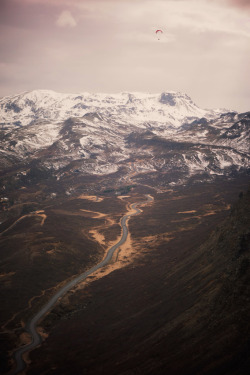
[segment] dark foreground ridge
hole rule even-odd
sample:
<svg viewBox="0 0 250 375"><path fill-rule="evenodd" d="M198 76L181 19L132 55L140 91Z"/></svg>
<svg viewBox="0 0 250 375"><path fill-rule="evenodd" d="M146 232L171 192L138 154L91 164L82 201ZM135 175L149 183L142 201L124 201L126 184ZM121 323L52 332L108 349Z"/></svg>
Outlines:
<svg viewBox="0 0 250 375"><path fill-rule="evenodd" d="M84 294L72 295L68 303L76 312L63 317L63 306L45 320L45 328L50 331L50 335L40 348L31 353L32 364L27 374L58 374L62 375L87 373L89 375L103 374L184 375L215 375L246 375L249 370L249 316L250 260L249 238L250 206L250 192L242 195L229 214L227 219L217 227L203 244L190 251L190 240L196 245L197 237L196 231L184 247L189 251L179 253L174 243L180 244L180 238L154 249L154 257L144 258L144 263L135 268L121 269L100 280L95 281L88 286ZM154 205L148 208L135 220L131 219L132 232L142 218L145 223L157 209L157 200ZM187 238L184 232L182 242ZM202 237L202 229L198 233Z"/></svg>

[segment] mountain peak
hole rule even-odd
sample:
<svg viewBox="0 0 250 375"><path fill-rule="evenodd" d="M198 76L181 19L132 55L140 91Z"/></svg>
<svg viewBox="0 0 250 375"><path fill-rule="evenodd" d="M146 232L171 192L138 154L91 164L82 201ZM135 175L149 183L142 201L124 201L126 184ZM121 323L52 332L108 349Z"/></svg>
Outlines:
<svg viewBox="0 0 250 375"><path fill-rule="evenodd" d="M0 113L3 123L14 124L17 122L22 125L26 125L38 120L63 121L70 117L81 117L88 113L93 113L97 112L101 116L107 116L116 122L142 125L146 122L153 122L163 126L167 126L178 127L182 125L186 118L191 118L212 117L216 114L210 110L204 110L195 105L189 96L184 93L171 91L167 91L160 94L156 94L139 92L124 92L117 94L110 94L98 93L92 94L87 92L76 94L58 93L52 90L33 90L22 94L7 97L0 99Z"/></svg>

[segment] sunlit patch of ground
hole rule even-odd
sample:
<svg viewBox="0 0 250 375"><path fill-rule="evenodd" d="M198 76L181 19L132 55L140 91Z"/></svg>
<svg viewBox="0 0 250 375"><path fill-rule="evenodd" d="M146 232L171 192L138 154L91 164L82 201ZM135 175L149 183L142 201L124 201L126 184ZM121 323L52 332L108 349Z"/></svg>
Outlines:
<svg viewBox="0 0 250 375"><path fill-rule="evenodd" d="M80 211L93 214L92 218L101 218L107 216L107 214L105 214L98 212L88 210L82 209L80 209Z"/></svg>
<svg viewBox="0 0 250 375"><path fill-rule="evenodd" d="M44 210L39 210L41 211L36 211L35 213L36 215L41 217L42 219L42 220L40 225L43 226L45 221L47 217L47 216L44 212Z"/></svg>
<svg viewBox="0 0 250 375"><path fill-rule="evenodd" d="M206 211L202 214L198 215L193 215L189 217L182 218L177 220L172 220L172 222L176 222L174 223L185 221L189 221L195 219L196 219L200 222L203 217L214 215L222 211L226 211L230 209L230 205L225 205L221 207L214 207L211 205L206 205L202 208ZM198 212L195 210L191 210L193 211L188 211L178 212L178 214L185 214L194 213Z"/></svg>
<svg viewBox="0 0 250 375"><path fill-rule="evenodd" d="M20 218L15 221L15 222L2 232L0 233L0 237L3 233L4 234L15 227L15 225L26 218L34 216L38 216L42 218L41 224L39 225L43 226L45 221L47 217L47 216L42 209L41 211L35 211L34 213L30 213L26 215L21 216Z"/></svg>
<svg viewBox="0 0 250 375"><path fill-rule="evenodd" d="M46 251L46 253L51 255L52 254L58 253L60 250L58 248L59 243L52 243L51 245L55 246L54 247L53 249L49 250Z"/></svg>
<svg viewBox="0 0 250 375"><path fill-rule="evenodd" d="M48 336L48 333L45 332L43 328L39 326L38 328L37 326L37 331L40 336L41 336L43 340L47 338L48 338L49 334Z"/></svg>
<svg viewBox="0 0 250 375"><path fill-rule="evenodd" d="M10 272L8 273L4 273L0 274L0 277L1 279L15 275L15 272Z"/></svg>
<svg viewBox="0 0 250 375"><path fill-rule="evenodd" d="M20 341L22 345L25 345L30 343L31 341L30 333L29 335L27 332L23 332L20 336Z"/></svg>
<svg viewBox="0 0 250 375"><path fill-rule="evenodd" d="M95 241L97 241L99 244L104 245L105 245L105 236L97 231L98 230L90 230L89 232Z"/></svg>
<svg viewBox="0 0 250 375"><path fill-rule="evenodd" d="M87 195L81 195L76 198L78 199L84 199L95 202L99 202L103 201L104 198L99 197L95 196Z"/></svg>

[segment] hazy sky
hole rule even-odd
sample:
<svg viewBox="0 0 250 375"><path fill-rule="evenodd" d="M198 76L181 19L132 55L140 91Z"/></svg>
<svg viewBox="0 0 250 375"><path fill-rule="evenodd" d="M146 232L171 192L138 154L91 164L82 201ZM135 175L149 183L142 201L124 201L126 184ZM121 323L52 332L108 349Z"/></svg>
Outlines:
<svg viewBox="0 0 250 375"><path fill-rule="evenodd" d="M240 111L250 111L250 0L0 0L0 97L34 89L50 89L61 92L103 92L142 91L156 93L171 90L186 92L201 108L214 108L223 107ZM155 33L160 28L163 32L159 41Z"/></svg>

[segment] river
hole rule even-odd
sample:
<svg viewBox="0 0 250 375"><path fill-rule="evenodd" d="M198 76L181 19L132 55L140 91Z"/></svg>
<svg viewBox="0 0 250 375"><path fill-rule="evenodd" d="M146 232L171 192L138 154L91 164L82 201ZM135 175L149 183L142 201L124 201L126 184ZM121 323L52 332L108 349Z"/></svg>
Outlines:
<svg viewBox="0 0 250 375"><path fill-rule="evenodd" d="M85 279L99 269L107 265L111 260L115 251L126 241L128 233L127 220L132 216L139 214L141 211L137 206L146 202L142 202L138 203L131 204L131 208L135 212L124 215L121 220L122 235L120 240L114 245L109 249L104 259L99 263L70 281L57 292L36 314L30 321L28 321L25 327L26 332L30 334L31 338L31 342L28 344L17 349L14 353L14 358L16 363L16 367L12 374L14 375L19 373L25 369L26 365L25 361L23 359L23 355L27 352L32 350L42 343L42 338L38 333L36 329L38 323L51 308L55 305L59 298L60 298L77 284ZM154 199L150 195L146 195L148 203Z"/></svg>

